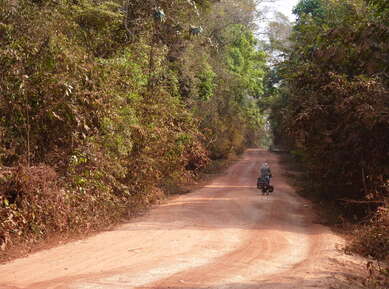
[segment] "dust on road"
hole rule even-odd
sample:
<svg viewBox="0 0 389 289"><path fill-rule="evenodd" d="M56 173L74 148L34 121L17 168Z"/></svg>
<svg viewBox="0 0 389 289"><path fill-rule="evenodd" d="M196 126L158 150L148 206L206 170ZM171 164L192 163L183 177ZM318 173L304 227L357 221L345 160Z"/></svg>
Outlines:
<svg viewBox="0 0 389 289"><path fill-rule="evenodd" d="M31 255L0 266L0 289L125 289L129 288L158 289L183 289L206 288L216 289L291 288L329 288L332 281L340 274L347 259L337 248L345 242L325 227L312 222L312 210L307 201L297 196L283 174L278 155L258 149L251 149L246 151L242 158L227 170L224 175L215 179L207 185L189 194L180 196L154 208L148 214L108 232ZM269 196L261 196L255 186L260 164L265 160L269 162L272 169L275 192Z"/></svg>

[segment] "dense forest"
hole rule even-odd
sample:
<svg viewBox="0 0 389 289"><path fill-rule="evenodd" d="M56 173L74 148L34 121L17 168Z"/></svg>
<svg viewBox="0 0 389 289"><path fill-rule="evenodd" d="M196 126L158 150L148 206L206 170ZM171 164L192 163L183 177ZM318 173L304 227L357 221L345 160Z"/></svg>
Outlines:
<svg viewBox="0 0 389 289"><path fill-rule="evenodd" d="M251 0L227 1L189 0L157 1L53 0L5 0L0 2L0 241L2 250L21 242L32 242L47 238L51 233L88 232L115 223L147 206L164 195L172 185L193 178L212 160L223 159L240 153L248 146L257 146L264 134L265 117L258 105L258 98L263 92L263 80L266 68L266 53L258 47L258 42L254 36L255 20L257 16L256 3Z"/></svg>
<svg viewBox="0 0 389 289"><path fill-rule="evenodd" d="M365 255L384 260L389 258L389 146L389 2L385 0L357 0L349 1L301 0L293 11L297 18L296 24L291 25L284 21L276 21L272 31L289 31L287 40L281 34L273 35L273 47L281 58L271 71L266 82L272 89L264 96L272 110L271 120L274 131L274 141L291 149L292 154L306 166L309 194L316 195L318 200L326 200L332 202L333 210L340 209L339 222L346 219L364 223L355 234L358 238L350 247Z"/></svg>
<svg viewBox="0 0 389 289"><path fill-rule="evenodd" d="M285 148L305 167L311 194L322 200L330 200L342 213L339 220L352 219L362 225L352 249L380 260L388 260L389 240L389 2L385 0L301 0L294 10L297 20L293 24L281 13L269 24L266 41L256 39L256 29L261 14L256 0L111 0L0 0L0 255L17 244L38 242L56 234L84 233L98 230L135 214L166 195L176 184L193 179L212 162L241 154L247 147L273 145ZM272 130L272 137L268 136L269 124Z"/></svg>

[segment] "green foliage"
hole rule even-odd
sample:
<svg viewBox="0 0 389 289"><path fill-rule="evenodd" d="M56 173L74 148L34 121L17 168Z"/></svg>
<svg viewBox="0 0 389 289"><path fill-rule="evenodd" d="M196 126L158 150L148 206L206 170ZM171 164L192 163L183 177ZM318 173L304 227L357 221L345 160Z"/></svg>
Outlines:
<svg viewBox="0 0 389 289"><path fill-rule="evenodd" d="M281 82L270 72L265 88L269 95L275 95L275 98L268 97L272 111L271 119L276 139L288 137L291 141L290 146L292 155L303 162L307 169L310 189L309 194L320 200L330 200L339 210L341 215L357 221L371 219L355 227L355 236L348 248L360 254L380 260L388 260L388 226L389 168L388 164L389 140L389 105L388 101L389 89L388 75L389 59L389 30L387 1L342 1L338 0L324 1L300 1L294 11L299 18L293 30L291 51L287 55L286 61L277 66L276 75L281 77ZM370 267L370 277L366 285L372 288L385 288L388 278L387 271L383 270L375 278Z"/></svg>
<svg viewBox="0 0 389 289"><path fill-rule="evenodd" d="M119 12L121 7L117 3L111 2L105 2L97 6L93 5L90 3L86 2L84 7L75 6L75 20L82 28L87 29L92 29L101 31L105 29L109 29L109 27L116 26L121 22L121 15Z"/></svg>
<svg viewBox="0 0 389 289"><path fill-rule="evenodd" d="M363 1L302 1L296 9L299 13L319 9L320 13L314 17L308 18L297 22L293 37L294 45L285 62L278 67L283 80L280 89L284 96L277 104L284 111L280 114L273 114L277 124L283 121L284 125L282 131L287 130L295 145L304 155L304 160L309 168L311 178L321 186L322 192L327 195L330 191L333 198L351 198L384 201L388 193L385 185L388 175L387 154L389 141L387 131L389 127L388 110L388 78L385 76L388 72L389 49L388 45L389 29L388 23L382 22L380 13L384 12L382 6L368 5ZM366 212L375 208L366 205Z"/></svg>
<svg viewBox="0 0 389 289"><path fill-rule="evenodd" d="M252 32L242 25L233 25L228 29L227 29L225 37L230 39L231 43L228 47L227 61L229 68L239 79L238 89L237 94L239 94L243 97L248 95L252 97L257 98L263 93L262 82L264 76L265 62L266 56L264 52L259 50L256 48L257 42Z"/></svg>
<svg viewBox="0 0 389 289"><path fill-rule="evenodd" d="M263 51L259 51L256 47L257 43L252 33L247 26L240 24L234 24L225 29L223 37L229 44L224 46L224 53L221 53L220 58L213 63L214 71L223 71L218 76L217 82L219 89L215 99L209 103L206 109L201 107L201 115L205 114L202 125L205 129L207 137L210 141L208 148L211 150L211 157L216 159L225 157L231 154L242 152L245 146L259 145L260 137L263 133L263 129L264 124L263 117L255 100L259 95L263 93L262 86L264 74L265 60L265 55Z"/></svg>
<svg viewBox="0 0 389 289"><path fill-rule="evenodd" d="M238 1L243 13L232 4L212 1L158 1L159 6L167 13L166 21L155 21L153 14L155 3L151 1L127 1L123 7L115 1L59 1L5 1L0 2L0 117L0 235L0 240L10 239L15 243L42 239L55 232L85 232L118 222L124 217L135 213L163 196L166 185L193 178L208 162L210 157L223 158L242 152L246 146L258 144L262 132L263 118L254 98L261 94L265 55L257 49L248 18L253 20L253 0ZM185 29L191 25L200 25L200 20L210 24L201 36L189 37ZM230 66L231 52L235 49L242 58L243 64ZM209 34L214 28L227 42L216 45L216 38ZM219 19L233 24L219 27ZM220 14L218 21L213 21L216 14Z"/></svg>
<svg viewBox="0 0 389 289"><path fill-rule="evenodd" d="M209 64L205 64L204 70L200 72L198 77L199 81L198 87L199 97L203 100L207 101L208 100L214 95L215 85L215 78L216 74L213 72L212 68Z"/></svg>
<svg viewBox="0 0 389 289"><path fill-rule="evenodd" d="M321 0L300 0L300 1L293 10L293 14L297 15L298 19L299 22L303 21L303 19L307 17L311 17L318 21L324 20L324 19L326 12L324 5L325 1Z"/></svg>

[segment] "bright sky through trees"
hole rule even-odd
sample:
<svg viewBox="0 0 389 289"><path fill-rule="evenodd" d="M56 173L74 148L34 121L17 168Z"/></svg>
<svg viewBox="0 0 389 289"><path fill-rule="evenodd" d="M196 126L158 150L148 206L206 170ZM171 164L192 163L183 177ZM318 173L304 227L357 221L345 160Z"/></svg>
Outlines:
<svg viewBox="0 0 389 289"><path fill-rule="evenodd" d="M272 14L277 11L282 13L288 17L292 21L296 19L292 13L293 8L296 6L299 1L300 0L275 0L274 2L270 2L264 1L261 5L260 3L260 8L264 8L266 7L269 11L267 18L272 18Z"/></svg>
<svg viewBox="0 0 389 289"><path fill-rule="evenodd" d="M300 0L279 0L274 3L270 3L269 6L274 8L275 11L278 11L284 14L290 18L290 20L294 20L295 18L295 17L292 13L293 8L296 6L299 1Z"/></svg>
<svg viewBox="0 0 389 289"><path fill-rule="evenodd" d="M259 10L263 12L264 18L257 22L258 30L257 37L262 40L266 39L266 30L268 26L268 23L275 20L274 12L280 12L289 18L291 22L295 21L295 17L292 12L293 8L298 4L299 0L263 0L261 4L258 5Z"/></svg>

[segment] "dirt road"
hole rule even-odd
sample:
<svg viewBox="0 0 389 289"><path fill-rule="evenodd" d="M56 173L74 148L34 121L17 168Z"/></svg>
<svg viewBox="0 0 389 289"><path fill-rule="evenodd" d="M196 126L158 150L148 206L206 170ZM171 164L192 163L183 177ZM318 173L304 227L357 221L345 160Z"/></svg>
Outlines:
<svg viewBox="0 0 389 289"><path fill-rule="evenodd" d="M31 255L0 266L0 288L5 289L111 289L138 288L183 289L206 288L216 289L291 288L329 288L329 284L342 268L344 256L335 248L344 242L327 228L312 222L312 210L308 202L294 194L293 189L285 178L277 155L264 151L251 149L247 151L240 160L227 170L224 175L215 179L207 185L189 194L180 196L154 208L148 214L115 229L92 237ZM273 183L276 189L272 196L261 196L255 186L257 174L261 161L269 160L273 173Z"/></svg>

